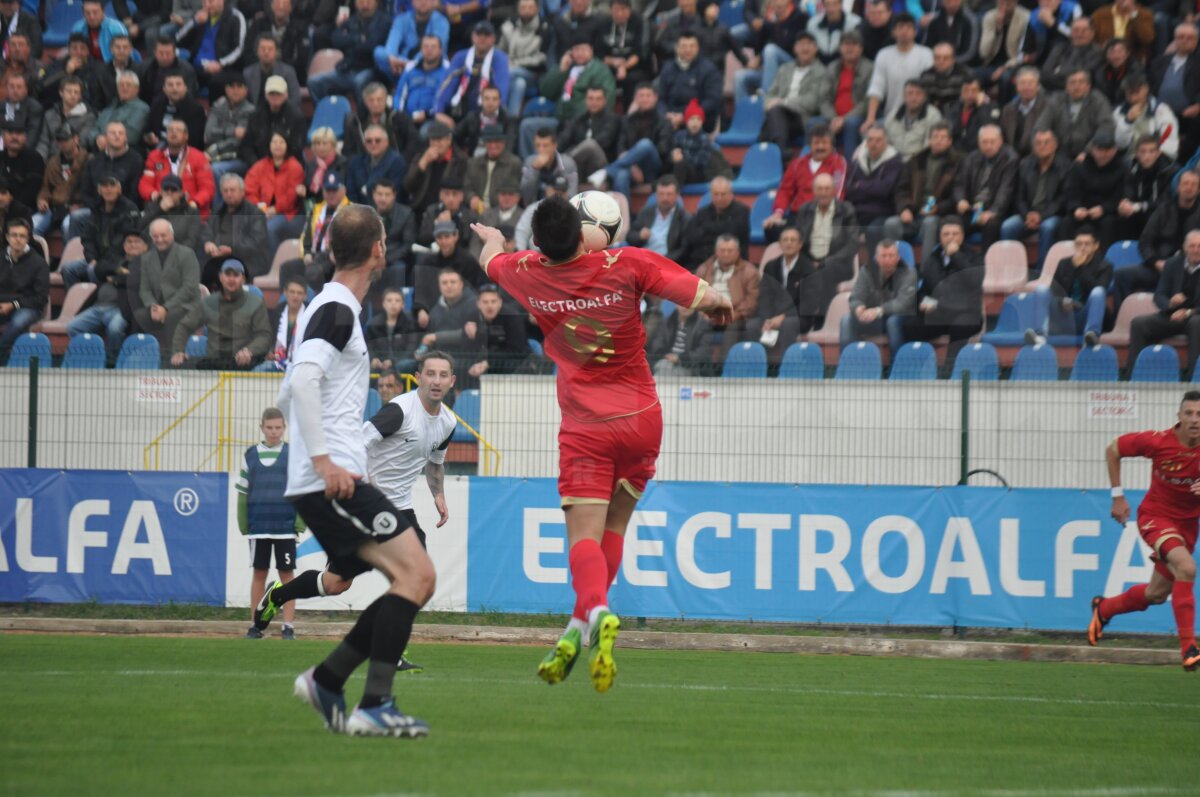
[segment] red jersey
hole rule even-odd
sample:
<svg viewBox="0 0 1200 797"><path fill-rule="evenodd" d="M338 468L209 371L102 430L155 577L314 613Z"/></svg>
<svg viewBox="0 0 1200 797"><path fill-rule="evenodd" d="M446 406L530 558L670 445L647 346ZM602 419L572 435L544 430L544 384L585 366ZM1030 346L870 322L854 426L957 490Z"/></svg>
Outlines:
<svg viewBox="0 0 1200 797"><path fill-rule="evenodd" d="M1176 427L1161 431L1148 431L1123 435L1117 440L1118 452L1123 457L1144 457L1152 460L1151 484L1139 507L1138 514L1175 520L1200 517L1200 497L1191 493L1190 486L1200 480L1200 448L1187 448L1176 437Z"/></svg>
<svg viewBox="0 0 1200 797"><path fill-rule="evenodd" d="M641 412L658 404L657 392L645 354L645 333L641 318L640 299L648 293L686 307L696 307L707 284L669 259L648 250L630 247L588 253L554 266L539 252L529 251L496 255L484 267L489 278L503 287L531 313L545 336L544 351L558 366L557 391L562 415L586 422L601 421Z"/></svg>

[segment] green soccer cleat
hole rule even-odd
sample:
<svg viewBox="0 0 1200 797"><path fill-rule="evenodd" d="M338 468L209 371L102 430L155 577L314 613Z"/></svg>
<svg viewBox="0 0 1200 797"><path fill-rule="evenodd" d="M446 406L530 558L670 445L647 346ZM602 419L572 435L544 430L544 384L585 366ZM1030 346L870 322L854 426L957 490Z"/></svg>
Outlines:
<svg viewBox="0 0 1200 797"><path fill-rule="evenodd" d="M555 684L565 680L573 668L582 648L581 632L575 628L571 628L559 639L555 646L540 663L538 669L538 676L548 684Z"/></svg>
<svg viewBox="0 0 1200 797"><path fill-rule="evenodd" d="M596 691L602 693L610 689L615 679L617 669L613 656L613 650L620 627L620 620L615 614L605 610L600 613L591 632L589 662L591 680Z"/></svg>
<svg viewBox="0 0 1200 797"><path fill-rule="evenodd" d="M282 581L276 581L267 588L255 609L253 619L254 627L261 631L265 631L273 618L278 612L280 607L272 601L274 591L283 586Z"/></svg>

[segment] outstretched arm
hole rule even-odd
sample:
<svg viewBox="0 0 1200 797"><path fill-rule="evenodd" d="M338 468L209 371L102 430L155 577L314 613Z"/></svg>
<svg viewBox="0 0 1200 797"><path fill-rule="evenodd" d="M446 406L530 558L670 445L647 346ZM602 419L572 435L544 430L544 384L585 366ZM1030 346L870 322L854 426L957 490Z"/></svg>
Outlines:
<svg viewBox="0 0 1200 797"><path fill-rule="evenodd" d="M1120 474L1122 457L1119 450L1118 440L1114 439L1106 449L1106 459L1109 477L1113 495L1111 511L1111 516L1122 525L1126 523L1131 515L1131 510L1122 490Z"/></svg>
<svg viewBox="0 0 1200 797"><path fill-rule="evenodd" d="M488 266L493 257L504 252L504 235L496 228L477 223L472 223L471 228L484 244L479 257L479 262L486 275Z"/></svg>

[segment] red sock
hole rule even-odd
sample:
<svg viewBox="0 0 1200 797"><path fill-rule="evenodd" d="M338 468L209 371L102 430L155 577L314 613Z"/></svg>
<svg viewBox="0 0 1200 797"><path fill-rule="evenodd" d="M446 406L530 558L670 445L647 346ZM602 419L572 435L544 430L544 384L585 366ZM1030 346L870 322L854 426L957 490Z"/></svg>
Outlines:
<svg viewBox="0 0 1200 797"><path fill-rule="evenodd" d="M1194 582L1176 580L1172 590L1172 604L1182 651L1186 653L1189 648L1196 644L1195 633L1195 607Z"/></svg>
<svg viewBox="0 0 1200 797"><path fill-rule="evenodd" d="M1147 584L1138 584L1120 595L1103 600L1100 605L1100 614L1106 621L1117 615L1138 611L1143 611L1148 608L1149 602L1145 596Z"/></svg>
<svg viewBox="0 0 1200 797"><path fill-rule="evenodd" d="M624 544L624 536L606 529L600 544L607 564L608 586L612 584L619 570L622 560Z"/></svg>
<svg viewBox="0 0 1200 797"><path fill-rule="evenodd" d="M607 600L607 568L604 554L599 543L591 539L585 539L576 543L569 552L569 565L572 576L572 583L578 599L572 616L586 621L592 608L606 604Z"/></svg>

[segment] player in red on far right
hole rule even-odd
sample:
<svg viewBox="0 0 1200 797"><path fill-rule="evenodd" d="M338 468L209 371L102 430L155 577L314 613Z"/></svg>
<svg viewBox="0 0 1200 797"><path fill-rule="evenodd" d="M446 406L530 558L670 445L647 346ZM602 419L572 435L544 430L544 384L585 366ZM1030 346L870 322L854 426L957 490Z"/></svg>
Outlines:
<svg viewBox="0 0 1200 797"><path fill-rule="evenodd" d="M1116 597L1095 596L1092 601L1092 616L1088 631L1089 644L1096 645L1102 636L1103 628L1113 616L1146 609L1149 605L1162 603L1171 596L1182 652L1182 665L1186 671L1194 671L1200 663L1200 648L1196 644L1194 585L1196 566L1193 556L1200 513L1200 391L1189 391L1183 396L1178 415L1178 423L1170 429L1121 435L1108 446L1106 456L1112 491L1111 516L1124 526L1132 513L1120 483L1121 458L1144 457L1153 460L1151 484L1138 509L1137 523L1141 536L1151 548L1155 571L1149 583L1137 585Z"/></svg>
<svg viewBox="0 0 1200 797"><path fill-rule="evenodd" d="M730 300L675 263L646 249L624 248L587 253L583 247L580 214L566 199L558 197L544 199L532 215L533 240L541 250L503 254L504 236L495 228L475 224L471 227L484 243L479 260L488 277L502 286L532 314L545 336L544 351L558 365L557 392L562 418L559 434L559 491L566 518L569 566L577 601L567 631L539 666L538 676L552 685L567 677L580 653L584 632L590 640L589 667L593 688L602 693L610 688L617 672L612 652L620 622L608 609L607 592L621 562L626 527L649 479L653 477L662 437L662 416L655 384L644 353L645 337L639 306L645 293L703 312L716 325L728 324L733 314Z"/></svg>

